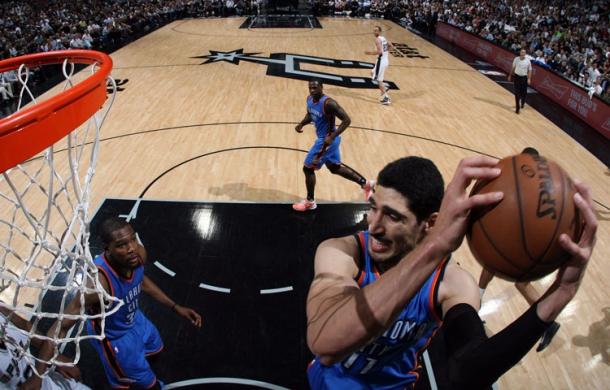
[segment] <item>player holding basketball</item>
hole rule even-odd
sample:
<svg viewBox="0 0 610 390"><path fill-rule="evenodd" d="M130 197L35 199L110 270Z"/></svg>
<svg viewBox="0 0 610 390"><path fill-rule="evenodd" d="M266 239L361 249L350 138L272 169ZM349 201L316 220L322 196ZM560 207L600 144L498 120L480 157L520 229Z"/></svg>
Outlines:
<svg viewBox="0 0 610 390"><path fill-rule="evenodd" d="M102 361L109 384L114 388L146 389L161 388L161 384L152 370L146 358L160 352L164 346L156 328L139 309L139 295L142 290L151 296L161 304L187 320L195 327L200 328L202 321L201 316L192 309L180 306L167 296L151 279L144 275L144 267L147 257L146 249L137 241L136 234L130 224L121 218L112 217L103 222L101 228L101 237L105 247L103 254L96 257L95 262L100 272L100 283L107 292L122 300L124 304L117 312L105 319L106 338L102 341L94 340L92 342ZM48 334L52 335L58 325L60 328L60 337L64 337L76 320L65 319L52 325ZM91 310L98 310L99 303L97 294L89 294L84 297L86 309ZM79 314L81 309L80 296L77 295L66 308L65 314ZM39 354L41 359L48 361L53 353L53 345L49 342L44 342ZM100 334L101 324L99 320L86 323L88 334ZM33 375L23 388L28 389L39 389L41 383L39 377ZM37 362L37 370L42 373L45 368L43 363Z"/></svg>
<svg viewBox="0 0 610 390"><path fill-rule="evenodd" d="M515 282L515 286L530 306L540 299L540 295L532 285L530 282ZM554 321L543 334L539 344L536 349L537 353L543 351L551 342L560 327L560 323ZM484 293L488 285L494 277L493 273L484 268L483 268L479 277L479 281L478 283L481 299L482 300ZM521 153L529 154L537 157L540 153L535 149L531 147L525 147Z"/></svg>
<svg viewBox="0 0 610 390"><path fill-rule="evenodd" d="M358 235L326 240L318 247L315 259L315 275L307 299L308 345L316 356L308 370L309 381L312 389L396 389L413 388L418 378L416 359L439 327L443 327L444 341L448 356L448 379L453 389L480 389L490 385L524 356L566 305L576 294L594 245L597 222L593 210L589 188L585 184L575 183L578 192L573 199L584 219L584 233L577 244L564 235L560 237L561 245L573 256L559 271L556 281L543 297L520 317L495 336L487 338L477 312L480 302L477 285L471 275L450 259L450 254L461 245L466 231L469 212L472 208L492 205L501 200L503 194L496 192L467 196L466 189L474 179L493 179L500 174L496 159L480 156L462 160L443 195L443 179L432 161L417 157L409 157L389 163L379 174L374 194L370 197L369 230Z"/></svg>
<svg viewBox="0 0 610 390"><path fill-rule="evenodd" d="M341 176L360 185L365 192L365 198L369 197L375 182L369 181L352 169L342 164L340 154L341 135L351 123L351 119L341 106L333 99L323 94L323 83L319 80L312 80L308 83L310 95L307 99L307 112L303 120L294 127L299 134L303 132L303 127L311 122L315 125L317 138L307 155L304 162L303 171L305 175L307 194L307 198L292 205L295 211L313 210L317 207L314 194L316 182L315 170L320 169L323 164L333 173ZM342 122L337 128L335 125L335 118L339 118Z"/></svg>
<svg viewBox="0 0 610 390"><path fill-rule="evenodd" d="M16 389L20 385L26 381L34 373L24 357L20 356L20 352L10 344L0 340L0 388ZM50 374L42 379L42 388L46 390L88 390L90 388L80 382L80 372L78 367L73 367L57 366L56 371L51 372ZM10 338L15 343L17 343L25 347L29 341L33 346L40 347L40 339L31 337L28 341L28 334L32 329L32 323L24 319L2 306L0 306L0 315L8 319L9 321L5 329L5 334L2 339ZM60 354L59 359L67 362L69 360ZM20 331L20 329L27 332L27 333Z"/></svg>
<svg viewBox="0 0 610 390"><path fill-rule="evenodd" d="M381 26L375 26L373 31L375 38L375 44L376 50L372 51L365 51L365 54L370 55L377 55L377 60L375 66L372 72L372 78L374 82L377 82L381 93L380 100L380 104L389 105L391 101L387 92L387 88L383 82L385 71L389 65L388 53L390 49L394 48L393 44L387 40L384 36L381 35Z"/></svg>

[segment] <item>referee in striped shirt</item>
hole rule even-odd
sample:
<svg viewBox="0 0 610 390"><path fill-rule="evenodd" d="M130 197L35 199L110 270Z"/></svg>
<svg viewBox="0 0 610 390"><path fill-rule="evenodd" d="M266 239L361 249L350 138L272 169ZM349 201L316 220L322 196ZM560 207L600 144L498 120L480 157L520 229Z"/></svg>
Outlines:
<svg viewBox="0 0 610 390"><path fill-rule="evenodd" d="M515 113L519 114L520 108L524 108L527 91L527 87L531 81L532 66L530 61L526 56L526 49L520 49L520 55L513 60L512 68L510 73L508 76L508 81L511 81L512 76L514 75L514 88L516 107Z"/></svg>

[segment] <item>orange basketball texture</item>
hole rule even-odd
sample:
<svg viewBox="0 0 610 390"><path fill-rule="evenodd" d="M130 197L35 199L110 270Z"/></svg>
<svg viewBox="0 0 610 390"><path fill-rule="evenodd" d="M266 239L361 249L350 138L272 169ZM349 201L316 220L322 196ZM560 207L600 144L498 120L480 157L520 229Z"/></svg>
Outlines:
<svg viewBox="0 0 610 390"><path fill-rule="evenodd" d="M525 153L501 159L498 164L502 171L497 179L477 181L470 194L504 191L504 197L498 205L481 210L472 210L467 233L467 239L471 252L481 265L501 278L512 281L529 281L538 279L552 272L570 258L569 254L561 248L558 239L562 233L566 233L574 240L580 236L582 228L579 213L573 201L575 190L572 180L559 165L541 156L533 156Z"/></svg>

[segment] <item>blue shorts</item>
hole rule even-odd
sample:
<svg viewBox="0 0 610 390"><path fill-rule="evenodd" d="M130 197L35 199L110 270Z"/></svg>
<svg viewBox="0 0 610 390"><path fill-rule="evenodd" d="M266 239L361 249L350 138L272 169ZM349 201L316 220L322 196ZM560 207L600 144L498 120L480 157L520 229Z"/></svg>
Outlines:
<svg viewBox="0 0 610 390"><path fill-rule="evenodd" d="M340 147L341 138L339 135L330 146L322 153L322 150L324 142L324 138L318 138L313 145L305 158L304 165L309 168L320 169L323 165L327 163L336 164L336 165L341 164ZM314 167L313 162L314 158L319 155L321 155L318 165Z"/></svg>
<svg viewBox="0 0 610 390"><path fill-rule="evenodd" d="M127 388L131 387L144 389L152 387L156 383L157 379L148 362L146 357L160 352L163 348L163 343L156 327L138 310L135 316L135 323L129 331L117 339L90 340L100 357L109 383L113 388ZM93 331L91 321L87 321L87 330L89 334L98 334Z"/></svg>

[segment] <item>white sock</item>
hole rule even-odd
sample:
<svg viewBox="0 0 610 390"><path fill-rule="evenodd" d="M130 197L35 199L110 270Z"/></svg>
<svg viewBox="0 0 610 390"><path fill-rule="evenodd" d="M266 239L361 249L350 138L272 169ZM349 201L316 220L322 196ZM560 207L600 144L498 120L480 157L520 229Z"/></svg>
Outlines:
<svg viewBox="0 0 610 390"><path fill-rule="evenodd" d="M485 292L485 289L483 288L479 288L480 292L480 295L481 299L482 299Z"/></svg>

